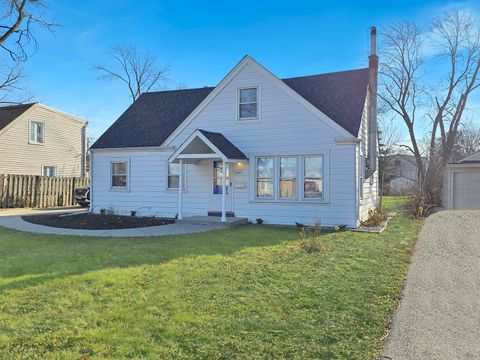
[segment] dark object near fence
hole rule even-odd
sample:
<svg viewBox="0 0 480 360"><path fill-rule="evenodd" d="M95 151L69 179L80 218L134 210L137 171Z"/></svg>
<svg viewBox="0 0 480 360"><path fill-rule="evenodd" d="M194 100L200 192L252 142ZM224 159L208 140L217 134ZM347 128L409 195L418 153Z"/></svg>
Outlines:
<svg viewBox="0 0 480 360"><path fill-rule="evenodd" d="M49 177L29 175L14 175L9 174L5 175L0 175L0 208L44 207L67 206L71 206L75 205L74 189L78 187L86 186L90 183L88 178L63 177Z"/></svg>
<svg viewBox="0 0 480 360"><path fill-rule="evenodd" d="M89 207L90 203L90 189L89 185L84 187L77 187L74 189L75 197L75 202L82 207Z"/></svg>

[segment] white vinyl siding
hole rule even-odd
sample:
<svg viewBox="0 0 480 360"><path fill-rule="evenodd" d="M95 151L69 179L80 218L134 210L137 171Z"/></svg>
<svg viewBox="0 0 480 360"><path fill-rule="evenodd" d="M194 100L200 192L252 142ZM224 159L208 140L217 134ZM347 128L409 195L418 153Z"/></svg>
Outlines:
<svg viewBox="0 0 480 360"><path fill-rule="evenodd" d="M358 211L358 216L360 222L368 218L369 211L377 208L379 199L379 194L378 171L377 171L367 179L365 178L366 160L368 156L368 96L365 102L364 110L359 132L360 143L357 147L356 159L357 167L357 175ZM377 160L377 170L378 168L378 158Z"/></svg>

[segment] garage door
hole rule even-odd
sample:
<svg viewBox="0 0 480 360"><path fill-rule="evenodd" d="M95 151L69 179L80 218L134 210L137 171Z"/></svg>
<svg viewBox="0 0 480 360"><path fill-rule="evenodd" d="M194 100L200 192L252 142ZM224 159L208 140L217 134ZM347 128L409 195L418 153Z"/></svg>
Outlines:
<svg viewBox="0 0 480 360"><path fill-rule="evenodd" d="M478 210L480 209L480 169L471 169L453 173L453 209Z"/></svg>

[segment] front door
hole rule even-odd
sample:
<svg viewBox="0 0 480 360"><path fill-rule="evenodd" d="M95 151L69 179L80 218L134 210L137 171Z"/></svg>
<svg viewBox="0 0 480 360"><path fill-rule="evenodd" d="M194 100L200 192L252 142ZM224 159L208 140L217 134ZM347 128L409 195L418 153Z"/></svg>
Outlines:
<svg viewBox="0 0 480 360"><path fill-rule="evenodd" d="M223 174L222 170L223 162L221 161L212 161L211 167L212 175L211 202L210 200L210 211L222 211L222 194L223 190L222 185L222 178ZM227 162L226 175L226 211L232 211L232 200L231 181L231 177L230 164Z"/></svg>

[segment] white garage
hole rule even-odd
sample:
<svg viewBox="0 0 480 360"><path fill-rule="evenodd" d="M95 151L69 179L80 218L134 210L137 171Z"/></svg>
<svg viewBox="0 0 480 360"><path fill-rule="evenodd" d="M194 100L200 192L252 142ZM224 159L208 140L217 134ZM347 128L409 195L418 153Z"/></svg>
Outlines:
<svg viewBox="0 0 480 360"><path fill-rule="evenodd" d="M480 153L478 153L453 164L448 164L444 175L443 188L443 204L444 208L454 210L480 210Z"/></svg>

